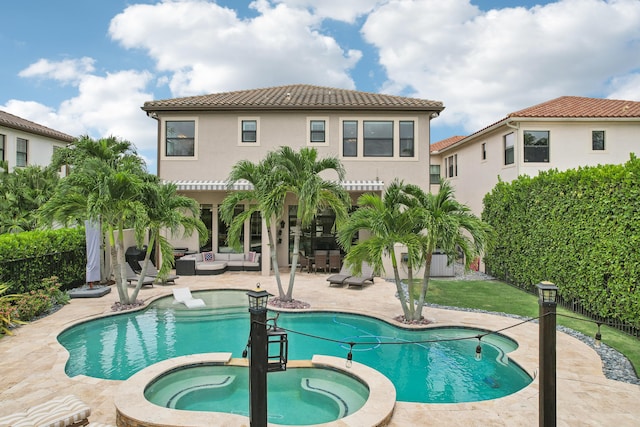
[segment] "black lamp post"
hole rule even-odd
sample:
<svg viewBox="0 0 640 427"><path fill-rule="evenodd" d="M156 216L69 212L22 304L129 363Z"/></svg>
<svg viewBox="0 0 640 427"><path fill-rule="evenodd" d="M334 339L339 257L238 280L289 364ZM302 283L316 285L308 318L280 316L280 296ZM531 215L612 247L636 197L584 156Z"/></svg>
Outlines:
<svg viewBox="0 0 640 427"><path fill-rule="evenodd" d="M539 352L540 374L539 407L539 427L556 427L556 307L557 303L556 300L558 288L552 283L548 282L542 282L537 285L539 297Z"/></svg>
<svg viewBox="0 0 640 427"><path fill-rule="evenodd" d="M250 408L249 407L250 427L267 427L267 366L268 344L266 320L267 308L268 299L270 295L267 291L261 289L258 283L256 290L251 290L247 292L249 301L250 323L250 346L251 350L249 364L250 371L249 380Z"/></svg>

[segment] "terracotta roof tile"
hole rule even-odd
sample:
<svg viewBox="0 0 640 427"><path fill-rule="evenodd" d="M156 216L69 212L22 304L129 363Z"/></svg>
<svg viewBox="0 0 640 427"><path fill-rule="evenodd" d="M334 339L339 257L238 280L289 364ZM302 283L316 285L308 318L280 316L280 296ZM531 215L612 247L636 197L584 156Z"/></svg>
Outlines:
<svg viewBox="0 0 640 427"><path fill-rule="evenodd" d="M517 117L565 118L617 118L640 117L640 102L570 96L564 96L521 110L508 114L508 118Z"/></svg>
<svg viewBox="0 0 640 427"><path fill-rule="evenodd" d="M144 102L143 111L176 110L255 109L284 109L297 108L320 109L376 109L440 111L444 109L442 102L407 97L379 94L342 89L300 84L257 89L247 90Z"/></svg>
<svg viewBox="0 0 640 427"><path fill-rule="evenodd" d="M72 142L76 139L74 137L47 127L0 110L0 126L4 126L10 128L48 137L56 139L65 142Z"/></svg>
<svg viewBox="0 0 640 427"><path fill-rule="evenodd" d="M450 146L467 137L463 136L453 136L448 138L431 144L430 147L430 152L435 152Z"/></svg>

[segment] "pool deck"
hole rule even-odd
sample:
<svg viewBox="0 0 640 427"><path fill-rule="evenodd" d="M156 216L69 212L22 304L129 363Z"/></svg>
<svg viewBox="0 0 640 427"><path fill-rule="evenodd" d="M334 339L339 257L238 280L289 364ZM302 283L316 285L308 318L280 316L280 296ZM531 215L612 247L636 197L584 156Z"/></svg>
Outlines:
<svg viewBox="0 0 640 427"><path fill-rule="evenodd" d="M14 330L15 335L0 339L0 365L3 371L0 386L0 417L21 411L60 395L75 394L92 407L90 422L116 425L114 401L121 381L95 379L82 376L68 378L64 371L67 353L55 338L61 331L79 321L111 313L111 306L119 297L114 288L111 293L99 298L74 300L56 313ZM569 335L557 332L557 426L637 426L640 419L640 386L607 379L602 372L600 358L590 347ZM489 401L458 404L426 404L397 402L394 413L388 425L395 427L419 425L426 426L538 426L538 324L526 323L503 332L519 342L519 348L510 356L536 379L524 390L503 398ZM293 295L295 299L310 303L312 309L343 310L377 316L390 321L402 311L395 296L395 284L380 279L362 289L329 287L325 274L297 273ZM169 295L174 287L188 287L192 290L229 288L240 289L253 289L258 281L271 294L278 295L275 277L262 276L258 273L227 272L223 275L180 277L175 285L146 287L140 291L139 299L147 300L161 294ZM456 325L495 330L516 324L518 320L494 315L427 308L424 313L437 326ZM283 287L288 286L288 272L282 274ZM338 422L331 425L345 425Z"/></svg>

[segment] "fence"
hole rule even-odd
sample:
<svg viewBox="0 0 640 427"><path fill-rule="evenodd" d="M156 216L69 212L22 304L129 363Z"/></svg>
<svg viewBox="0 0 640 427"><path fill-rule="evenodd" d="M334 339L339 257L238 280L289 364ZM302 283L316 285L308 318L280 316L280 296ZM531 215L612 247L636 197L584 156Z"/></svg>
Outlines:
<svg viewBox="0 0 640 427"><path fill-rule="evenodd" d="M10 288L7 293L23 293L32 289L32 285L36 283L39 284L43 278L47 278L53 276L57 276L64 290L78 285L84 283L85 279L86 263L86 249L82 247L70 251L51 253L34 257L0 262L0 283L6 283L10 284Z"/></svg>

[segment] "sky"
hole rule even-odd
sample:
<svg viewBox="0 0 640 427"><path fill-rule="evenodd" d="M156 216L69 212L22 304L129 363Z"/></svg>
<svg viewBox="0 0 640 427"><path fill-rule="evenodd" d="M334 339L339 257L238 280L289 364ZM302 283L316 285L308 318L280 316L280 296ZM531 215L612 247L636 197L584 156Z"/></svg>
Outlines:
<svg viewBox="0 0 640 427"><path fill-rule="evenodd" d="M485 0L99 0L6 0L2 2L0 89L0 109L68 134L96 138L113 136L133 143L153 174L156 170L156 122L140 110L145 101L292 84L309 84L441 101L446 108L431 124L431 143L456 135L468 135L505 117L509 113L564 95L640 101L640 0L489 1Z"/></svg>

